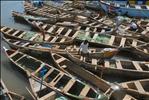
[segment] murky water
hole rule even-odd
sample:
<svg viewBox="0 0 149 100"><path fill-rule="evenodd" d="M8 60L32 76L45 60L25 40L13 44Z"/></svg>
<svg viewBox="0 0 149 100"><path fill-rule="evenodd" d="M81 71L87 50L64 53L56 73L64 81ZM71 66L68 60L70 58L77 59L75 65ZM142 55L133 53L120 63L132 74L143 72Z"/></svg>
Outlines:
<svg viewBox="0 0 149 100"><path fill-rule="evenodd" d="M8 88L8 89L12 91L20 94L26 97L27 100L32 100L31 96L30 96L25 87L29 87L28 81L26 77L24 75L17 71L15 67L11 64L10 64L8 59L4 53L3 49L2 48L4 46L8 48L8 45L1 40L1 68L1 77L5 83ZM30 30L30 27L29 26L17 23L14 22L16 21L14 21L12 16L11 15L11 11L13 10L21 12L23 12L23 2L21 1L1 1L1 25L5 25L11 27L20 29L25 30Z"/></svg>

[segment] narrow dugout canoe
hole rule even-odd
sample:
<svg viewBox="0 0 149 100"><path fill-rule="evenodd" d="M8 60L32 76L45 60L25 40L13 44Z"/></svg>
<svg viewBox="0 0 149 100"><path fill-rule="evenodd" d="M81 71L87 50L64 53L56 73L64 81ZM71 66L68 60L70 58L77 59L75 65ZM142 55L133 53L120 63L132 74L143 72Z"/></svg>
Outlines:
<svg viewBox="0 0 149 100"><path fill-rule="evenodd" d="M32 91L32 95L35 100L57 100L61 99L66 100L71 100L69 99L63 95L59 93L56 91L55 91L48 87L43 84L42 85L41 87L41 82L35 79L31 76L29 78L29 83Z"/></svg>
<svg viewBox="0 0 149 100"><path fill-rule="evenodd" d="M4 37L3 38L6 43L8 43L9 46L14 49L20 49L24 51L30 51L28 52L34 51L44 53L49 53L51 51L54 53L65 54L66 56L66 50L65 50L67 47L67 50L76 55L78 55L78 53L79 47L73 44L71 45L52 45L51 43L51 45L44 43L38 44L40 43L33 43L28 41L24 41L12 39L8 39ZM95 58L109 58L107 59L111 58L116 55L119 51L119 49L109 49L112 51L107 51L102 49L104 48L92 48L91 46L90 51L90 57Z"/></svg>
<svg viewBox="0 0 149 100"><path fill-rule="evenodd" d="M74 55L67 51L67 54L70 60L77 64L82 66L86 69L91 71L94 72L99 73L97 72L103 71L105 75L106 74L113 74L117 75L133 77L136 78L136 77L141 78L149 78L149 66L148 62L144 62L130 61L114 60L106 60L102 61L98 59L89 57L90 58L86 57L86 60L82 60L82 56L80 55Z"/></svg>
<svg viewBox="0 0 149 100"><path fill-rule="evenodd" d="M108 100L112 99L117 100L125 100L134 98L130 96L126 94L125 93L122 89L119 89L122 87L120 87L116 84L109 83L101 79L95 75L81 67L80 67L74 63L71 62L71 61L64 57L55 53L51 53L54 63L55 61L55 66L65 72L77 75L79 77L80 77L96 86L106 94L108 95ZM101 100L103 100L102 98ZM134 100L136 99L132 99Z"/></svg>
<svg viewBox="0 0 149 100"><path fill-rule="evenodd" d="M48 24L44 24L41 22L35 22L37 26L41 27L44 30L48 33L50 33L56 35L60 35L66 37L70 37L74 39L79 42L82 42L83 40L87 40L91 43L90 44L98 45L101 44L105 46L111 47L115 47L124 46L122 47L136 46L141 45L146 43L132 38L127 37L117 36L111 35L99 34L95 32L91 32L87 31L88 32L82 31L80 31L65 27L61 27L54 25L52 26Z"/></svg>
<svg viewBox="0 0 149 100"><path fill-rule="evenodd" d="M12 11L12 17L13 15L14 19L24 21L26 21L26 19L30 20L41 21L47 23L56 23L57 19L56 21L56 18L51 17L51 18L44 17L34 16L27 14L14 11Z"/></svg>
<svg viewBox="0 0 149 100"><path fill-rule="evenodd" d="M148 100L149 96L149 86L148 88L149 83L149 79L143 79L139 80L125 82L119 84L126 89L127 93L131 95L140 100L140 99L147 100Z"/></svg>
<svg viewBox="0 0 149 100"><path fill-rule="evenodd" d="M6 86L2 79L1 78L0 85L1 90L0 88L1 95L0 93L1 100L25 100L24 96L22 96L14 92L9 91Z"/></svg>
<svg viewBox="0 0 149 100"><path fill-rule="evenodd" d="M69 75L55 68L54 67L42 62L43 61L38 60L35 58L23 53L18 51L5 49L6 54L10 60L12 62L16 65L21 69L24 71L29 72L30 72L32 76L36 78L36 79L41 81L43 77L43 84L47 86L68 96L77 99L100 99L100 98L102 94L103 93L99 93L94 87L79 80L69 74Z"/></svg>
<svg viewBox="0 0 149 100"><path fill-rule="evenodd" d="M24 31L12 28L7 27L5 26L1 26L1 31L4 35L4 36L16 39L23 40L36 43L42 43L57 44L70 44L74 41L73 40L65 37L61 38L63 37L54 36L47 34L45 34L45 41L43 41L43 35L40 33L29 31Z"/></svg>

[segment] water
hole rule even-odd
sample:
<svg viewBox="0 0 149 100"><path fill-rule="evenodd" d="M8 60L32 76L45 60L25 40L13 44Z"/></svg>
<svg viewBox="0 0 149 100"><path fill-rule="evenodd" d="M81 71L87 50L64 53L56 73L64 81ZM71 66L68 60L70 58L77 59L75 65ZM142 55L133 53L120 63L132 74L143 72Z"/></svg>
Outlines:
<svg viewBox="0 0 149 100"><path fill-rule="evenodd" d="M25 87L29 87L28 81L27 79L22 73L18 72L14 66L10 64L8 59L4 53L3 49L2 48L4 46L8 48L8 45L1 40L1 78L2 78L8 88L8 89L12 91L20 94L24 96L28 100L32 100L31 96L30 96ZM30 30L30 27L29 26L17 23L14 22L16 21L14 21L12 16L11 15L11 11L13 10L21 12L23 12L23 2L21 1L1 1L1 25L5 25L11 27L20 29L25 30Z"/></svg>

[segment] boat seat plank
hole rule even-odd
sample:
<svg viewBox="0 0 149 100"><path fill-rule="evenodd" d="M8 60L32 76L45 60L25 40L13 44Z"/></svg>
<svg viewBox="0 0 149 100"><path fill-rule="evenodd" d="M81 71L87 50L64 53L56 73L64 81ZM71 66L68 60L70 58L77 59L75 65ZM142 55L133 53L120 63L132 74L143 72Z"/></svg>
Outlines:
<svg viewBox="0 0 149 100"><path fill-rule="evenodd" d="M137 91L141 92L145 92L145 91L142 86L140 82L141 81L136 81L134 82L137 89Z"/></svg>
<svg viewBox="0 0 149 100"><path fill-rule="evenodd" d="M60 34L61 34L61 33L64 29L64 27L60 27L57 31L56 33L58 34L56 35Z"/></svg>
<svg viewBox="0 0 149 100"><path fill-rule="evenodd" d="M90 27L88 27L84 30L87 31L91 30L90 29Z"/></svg>
<svg viewBox="0 0 149 100"><path fill-rule="evenodd" d="M31 41L32 41L40 34L35 34L32 38L28 39Z"/></svg>
<svg viewBox="0 0 149 100"><path fill-rule="evenodd" d="M31 43L26 43L21 46L24 47L28 45L29 44Z"/></svg>
<svg viewBox="0 0 149 100"><path fill-rule="evenodd" d="M79 30L81 29L81 26L80 26L76 29Z"/></svg>
<svg viewBox="0 0 149 100"><path fill-rule="evenodd" d="M20 32L19 30L15 32L11 35L14 36Z"/></svg>
<svg viewBox="0 0 149 100"><path fill-rule="evenodd" d="M44 75L43 79L44 79L54 71L53 67L52 69L51 69Z"/></svg>
<svg viewBox="0 0 149 100"><path fill-rule="evenodd" d="M24 32L17 37L19 38L23 37L22 36L26 34L26 32Z"/></svg>
<svg viewBox="0 0 149 100"><path fill-rule="evenodd" d="M125 44L126 38L122 38L120 44L120 46L124 46Z"/></svg>
<svg viewBox="0 0 149 100"><path fill-rule="evenodd" d="M134 61L132 62L135 68L139 71L143 71L143 70L139 64L136 62Z"/></svg>
<svg viewBox="0 0 149 100"><path fill-rule="evenodd" d="M61 58L56 60L57 63L59 63L67 59L63 57L61 57Z"/></svg>
<svg viewBox="0 0 149 100"><path fill-rule="evenodd" d="M11 58L17 54L18 54L18 51L14 52L14 53L10 55L10 59Z"/></svg>
<svg viewBox="0 0 149 100"><path fill-rule="evenodd" d="M55 43L55 41L59 38L56 36L49 42L54 43Z"/></svg>
<svg viewBox="0 0 149 100"><path fill-rule="evenodd" d="M128 83L122 83L121 86L125 88L129 88L127 84Z"/></svg>
<svg viewBox="0 0 149 100"><path fill-rule="evenodd" d="M33 72L34 74L38 72L39 72L39 69L40 71L43 66L40 66L37 70Z"/></svg>
<svg viewBox="0 0 149 100"><path fill-rule="evenodd" d="M8 34L14 29L11 28L7 31L5 32Z"/></svg>
<svg viewBox="0 0 149 100"><path fill-rule="evenodd" d="M93 65L97 65L97 59L92 59L92 63Z"/></svg>
<svg viewBox="0 0 149 100"><path fill-rule="evenodd" d="M90 89L90 87L86 85L85 86L82 90L80 94L80 96L86 96Z"/></svg>
<svg viewBox="0 0 149 100"><path fill-rule="evenodd" d="M51 91L51 92L45 95L38 100L52 100L50 99L54 100L56 96L56 92L55 91Z"/></svg>
<svg viewBox="0 0 149 100"><path fill-rule="evenodd" d="M54 25L48 29L47 32L50 33L53 31L56 26Z"/></svg>
<svg viewBox="0 0 149 100"><path fill-rule="evenodd" d="M5 31L3 30L7 29L7 27L3 27L2 26L1 31Z"/></svg>
<svg viewBox="0 0 149 100"><path fill-rule="evenodd" d="M94 28L93 32L97 32L97 28Z"/></svg>
<svg viewBox="0 0 149 100"><path fill-rule="evenodd" d="M137 41L135 40L133 40L132 45L132 46L136 47L134 46L137 46Z"/></svg>
<svg viewBox="0 0 149 100"><path fill-rule="evenodd" d="M59 73L49 84L53 86L64 76L64 73Z"/></svg>
<svg viewBox="0 0 149 100"><path fill-rule="evenodd" d="M110 67L110 65L109 61L105 61L104 66L106 67Z"/></svg>
<svg viewBox="0 0 149 100"><path fill-rule="evenodd" d="M95 22L88 24L91 26L97 23Z"/></svg>
<svg viewBox="0 0 149 100"><path fill-rule="evenodd" d="M79 34L79 31L76 31L74 35L71 37L74 38Z"/></svg>
<svg viewBox="0 0 149 100"><path fill-rule="evenodd" d="M109 42L109 45L112 45L115 39L115 36L112 35Z"/></svg>
<svg viewBox="0 0 149 100"><path fill-rule="evenodd" d="M50 37L48 34L45 34L45 41L48 41Z"/></svg>
<svg viewBox="0 0 149 100"><path fill-rule="evenodd" d="M93 38L92 38L91 42L95 42L93 41L97 38L98 34L94 34Z"/></svg>
<svg viewBox="0 0 149 100"><path fill-rule="evenodd" d="M123 99L123 100L137 100L133 98L133 99L132 98L131 96L130 98L130 96L126 94L124 98Z"/></svg>
<svg viewBox="0 0 149 100"><path fill-rule="evenodd" d="M123 68L120 61L118 61L120 60L116 61L116 67L119 69L123 69Z"/></svg>
<svg viewBox="0 0 149 100"><path fill-rule="evenodd" d="M146 49L142 50L146 53L148 53L148 50Z"/></svg>
<svg viewBox="0 0 149 100"><path fill-rule="evenodd" d="M65 86L62 91L64 91L65 94L68 90L69 92L69 90L73 85L76 81L73 79L69 80L69 81Z"/></svg>
<svg viewBox="0 0 149 100"><path fill-rule="evenodd" d="M21 42L19 41L12 43L15 45Z"/></svg>
<svg viewBox="0 0 149 100"><path fill-rule="evenodd" d="M18 59L14 62L16 62L20 60L26 56L27 55L24 55L22 56Z"/></svg>
<svg viewBox="0 0 149 100"><path fill-rule="evenodd" d="M86 38L90 33L91 32L86 32L85 35Z"/></svg>
<svg viewBox="0 0 149 100"><path fill-rule="evenodd" d="M41 27L44 29L46 29L47 25L48 24L46 24Z"/></svg>

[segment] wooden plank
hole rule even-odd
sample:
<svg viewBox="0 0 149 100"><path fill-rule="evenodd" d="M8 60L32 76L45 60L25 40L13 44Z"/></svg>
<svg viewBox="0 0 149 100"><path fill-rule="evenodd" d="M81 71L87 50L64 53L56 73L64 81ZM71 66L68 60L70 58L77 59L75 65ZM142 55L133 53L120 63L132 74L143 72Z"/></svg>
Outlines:
<svg viewBox="0 0 149 100"><path fill-rule="evenodd" d="M81 29L81 26L80 26L76 29L79 30Z"/></svg>
<svg viewBox="0 0 149 100"><path fill-rule="evenodd" d="M53 86L64 76L64 73L59 73L49 84Z"/></svg>
<svg viewBox="0 0 149 100"><path fill-rule="evenodd" d="M38 100L54 100L56 97L56 92L55 91L51 91L51 92L45 95Z"/></svg>
<svg viewBox="0 0 149 100"><path fill-rule="evenodd" d="M26 43L21 46L24 47L28 45L29 44L31 43Z"/></svg>
<svg viewBox="0 0 149 100"><path fill-rule="evenodd" d="M32 38L28 39L31 41L32 41L40 34L35 34Z"/></svg>
<svg viewBox="0 0 149 100"><path fill-rule="evenodd" d="M85 86L82 90L80 94L80 96L85 96L85 98L88 92L89 92L90 88L89 86L85 85Z"/></svg>
<svg viewBox="0 0 149 100"><path fill-rule="evenodd" d="M20 60L26 56L27 55L24 55L22 56L18 59L14 62L16 62Z"/></svg>
<svg viewBox="0 0 149 100"><path fill-rule="evenodd" d="M90 29L90 27L86 27L85 31L89 31Z"/></svg>
<svg viewBox="0 0 149 100"><path fill-rule="evenodd" d="M11 35L14 36L20 32L19 30L15 32Z"/></svg>
<svg viewBox="0 0 149 100"><path fill-rule="evenodd" d="M16 55L17 53L18 55L18 51L15 52L9 56L10 58Z"/></svg>
<svg viewBox="0 0 149 100"><path fill-rule="evenodd" d="M135 40L133 40L132 45L132 46L136 47L134 46L137 46L137 41Z"/></svg>
<svg viewBox="0 0 149 100"><path fill-rule="evenodd" d="M19 38L23 37L22 36L26 34L26 32L24 32L17 37Z"/></svg>
<svg viewBox="0 0 149 100"><path fill-rule="evenodd" d="M72 29L69 29L64 36L66 36L66 37L71 33ZM60 42L64 42L66 39L67 38L62 38Z"/></svg>
<svg viewBox="0 0 149 100"><path fill-rule="evenodd" d="M56 60L57 63L59 63L67 59L63 57L61 57L61 58Z"/></svg>
<svg viewBox="0 0 149 100"><path fill-rule="evenodd" d="M56 26L54 25L48 29L47 32L51 33L54 29Z"/></svg>
<svg viewBox="0 0 149 100"><path fill-rule="evenodd" d="M44 76L43 79L44 79L51 74L54 70L52 67Z"/></svg>
<svg viewBox="0 0 149 100"><path fill-rule="evenodd" d="M116 62L116 67L119 69L123 69L123 68L120 61L118 59Z"/></svg>
<svg viewBox="0 0 149 100"><path fill-rule="evenodd" d="M7 31L5 32L8 34L13 30L15 30L11 28Z"/></svg>
<svg viewBox="0 0 149 100"><path fill-rule="evenodd" d="M59 38L56 36L49 42L54 43L55 43L55 41Z"/></svg>
<svg viewBox="0 0 149 100"><path fill-rule="evenodd" d="M7 29L7 27L3 27L2 29L1 27L1 31L5 31L3 30Z"/></svg>
<svg viewBox="0 0 149 100"><path fill-rule="evenodd" d="M85 37L89 36L90 32L86 32L85 35Z"/></svg>
<svg viewBox="0 0 149 100"><path fill-rule="evenodd" d="M145 91L142 86L140 82L141 81L135 81L134 83L137 89L137 91L141 92L142 93L146 92Z"/></svg>
<svg viewBox="0 0 149 100"><path fill-rule="evenodd" d="M122 99L125 100L135 100L137 99L132 99L132 97L130 97L130 96L126 94L124 98Z"/></svg>
<svg viewBox="0 0 149 100"><path fill-rule="evenodd" d="M127 84L128 83L122 83L121 86L125 88L129 88Z"/></svg>
<svg viewBox="0 0 149 100"><path fill-rule="evenodd" d="M64 27L60 27L57 31L56 33L58 34L56 35L60 34L61 34L61 33L64 29Z"/></svg>
<svg viewBox="0 0 149 100"><path fill-rule="evenodd" d="M124 47L126 40L126 38L122 38L119 46L120 46Z"/></svg>
<svg viewBox="0 0 149 100"><path fill-rule="evenodd" d="M48 24L46 24L41 27L44 29L46 29L47 25Z"/></svg>
<svg viewBox="0 0 149 100"><path fill-rule="evenodd" d="M109 45L113 45L115 38L116 37L112 35L109 42Z"/></svg>
<svg viewBox="0 0 149 100"><path fill-rule="evenodd" d="M76 31L74 35L71 37L74 38L79 34L79 31Z"/></svg>
<svg viewBox="0 0 149 100"><path fill-rule="evenodd" d="M15 45L21 42L19 41L12 43Z"/></svg>
<svg viewBox="0 0 149 100"><path fill-rule="evenodd" d="M110 67L110 65L109 61L105 61L104 66L106 67Z"/></svg>
<svg viewBox="0 0 149 100"><path fill-rule="evenodd" d="M73 85L76 81L73 79L69 80L69 81L63 89L62 91L64 91L64 93L68 92L69 90Z"/></svg>
<svg viewBox="0 0 149 100"><path fill-rule="evenodd" d="M135 68L139 71L143 71L143 70L139 64L135 61L132 61L133 64Z"/></svg>
<svg viewBox="0 0 149 100"><path fill-rule="evenodd" d="M92 38L91 42L94 42L98 35L99 34L94 34L93 38Z"/></svg>
<svg viewBox="0 0 149 100"><path fill-rule="evenodd" d="M92 59L92 63L93 65L97 65L97 59Z"/></svg>
<svg viewBox="0 0 149 100"><path fill-rule="evenodd" d="M94 28L93 32L97 32L97 28Z"/></svg>

